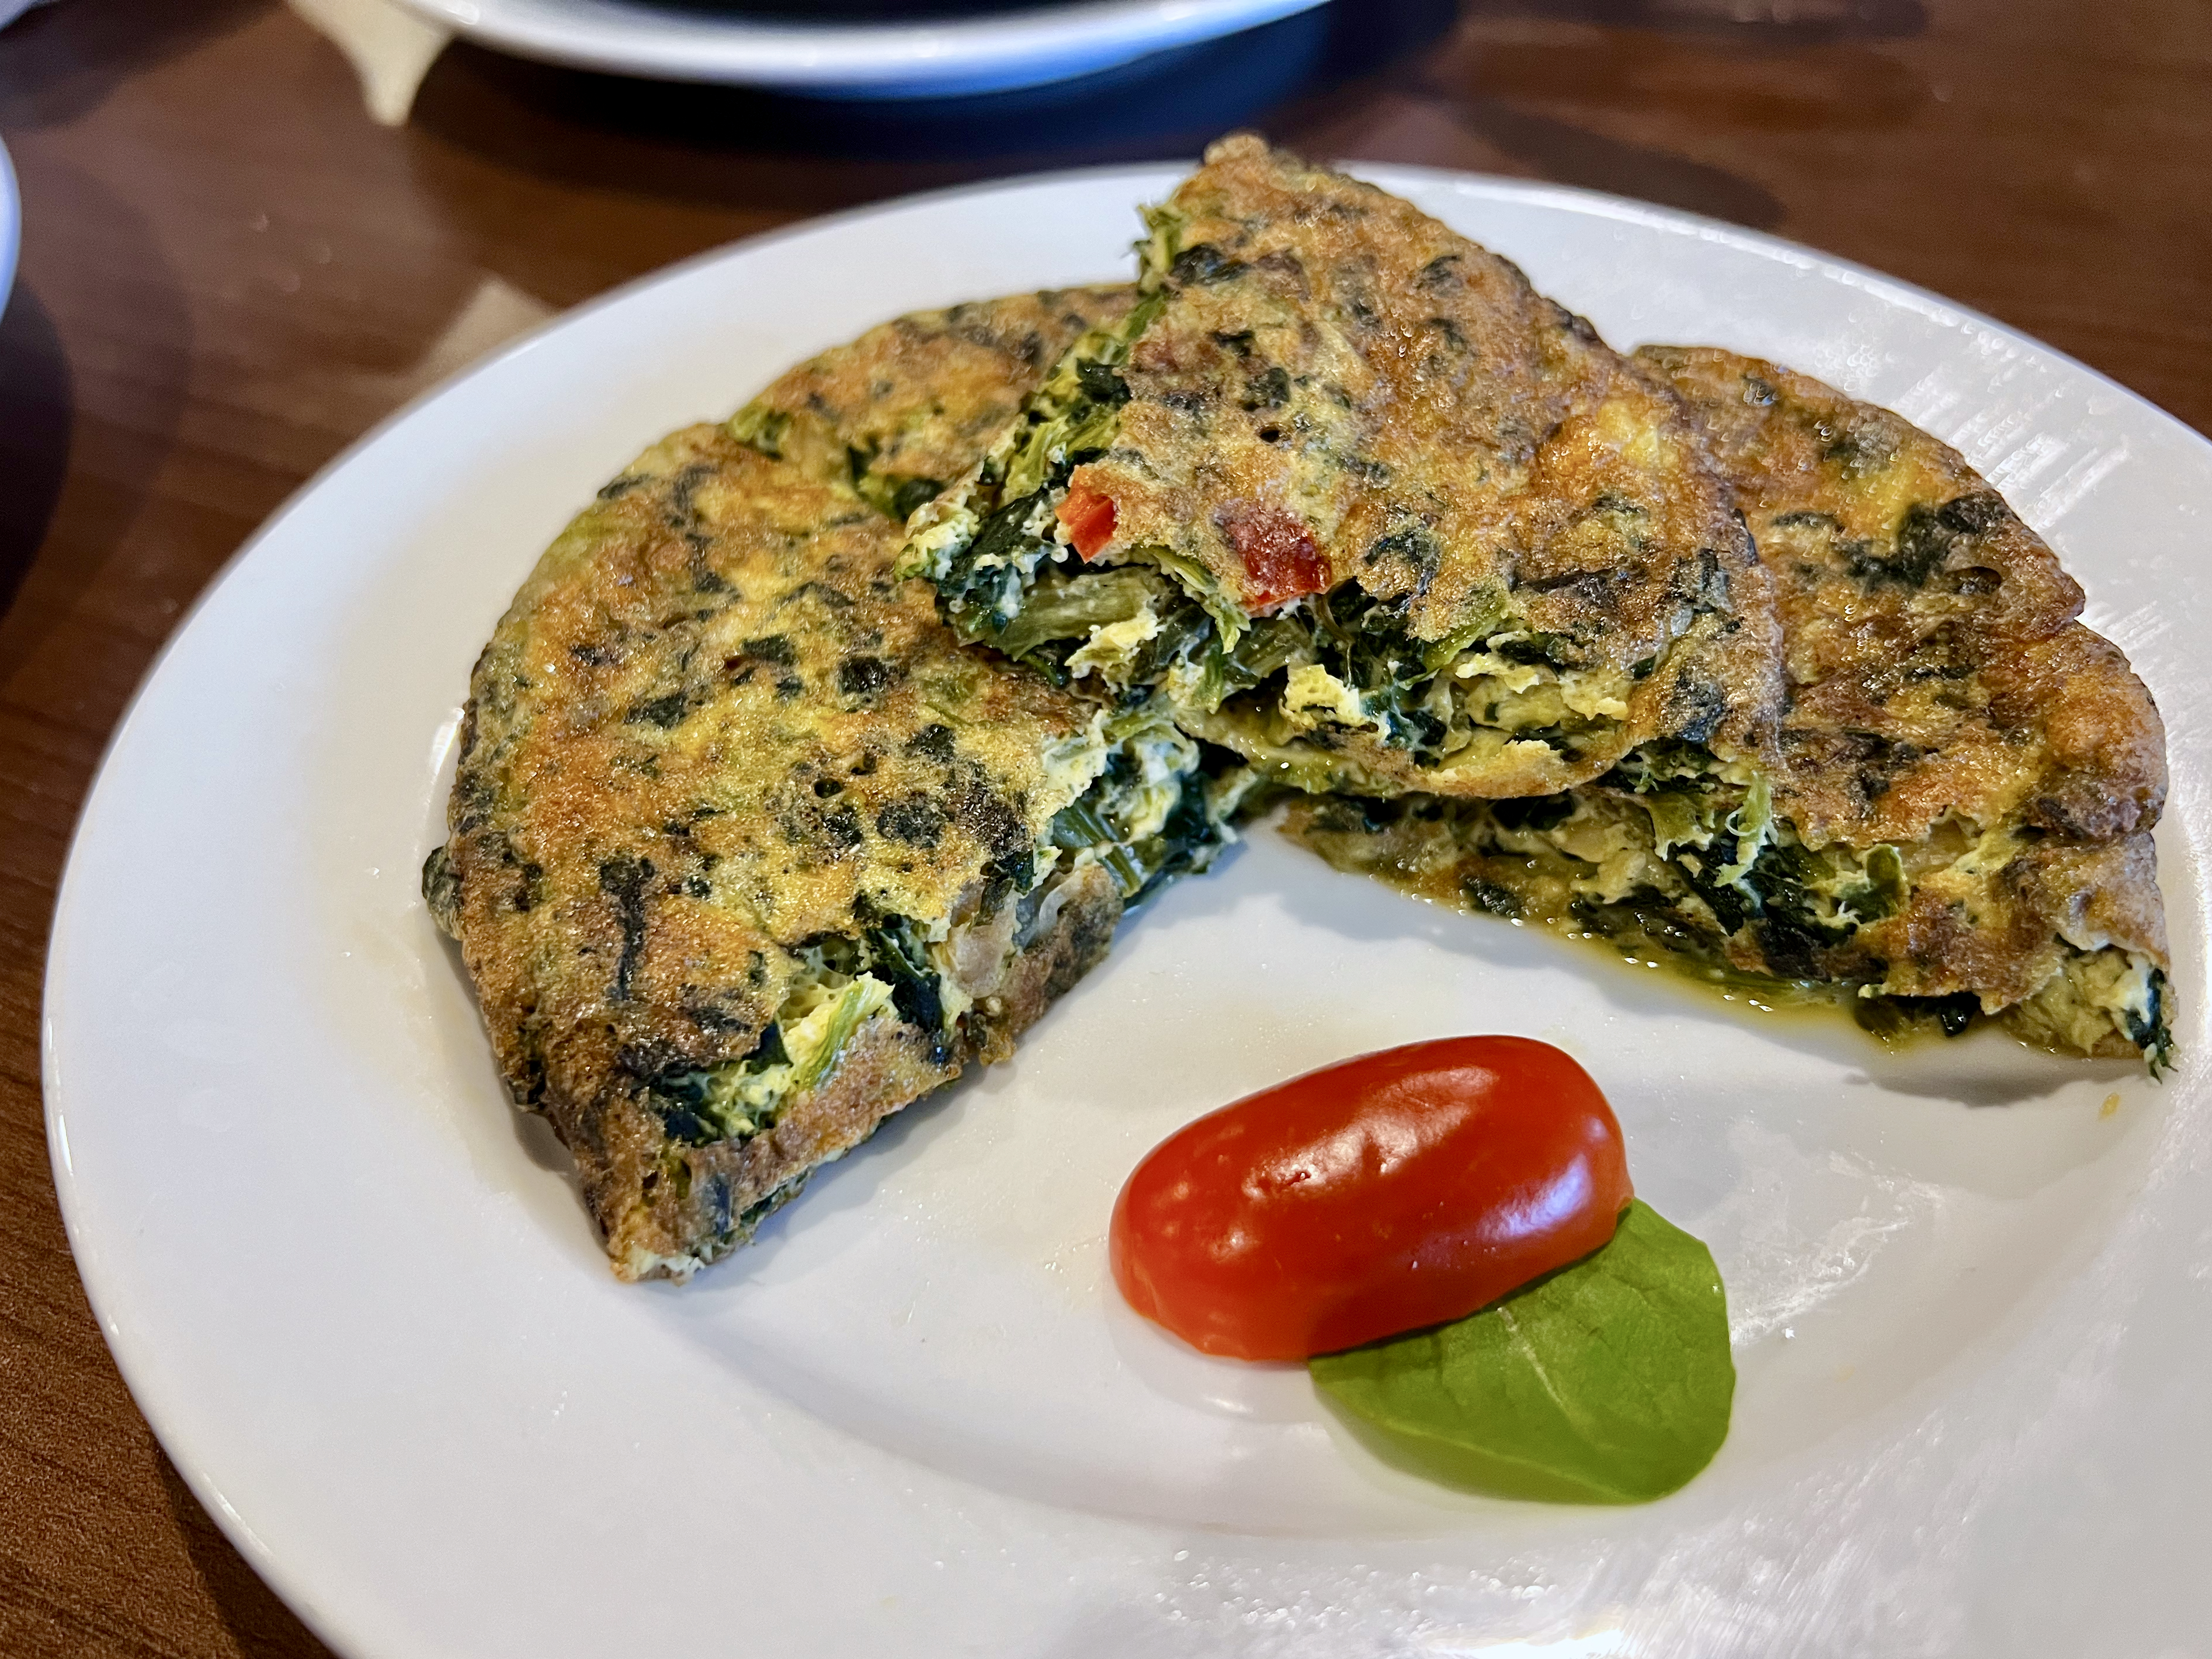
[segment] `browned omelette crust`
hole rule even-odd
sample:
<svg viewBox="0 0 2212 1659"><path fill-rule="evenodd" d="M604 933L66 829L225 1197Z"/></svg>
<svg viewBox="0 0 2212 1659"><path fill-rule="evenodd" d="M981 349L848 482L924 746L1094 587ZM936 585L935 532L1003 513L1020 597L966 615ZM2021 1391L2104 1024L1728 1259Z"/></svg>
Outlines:
<svg viewBox="0 0 2212 1659"><path fill-rule="evenodd" d="M1957 453L1888 410L1850 399L1809 377L1714 348L1644 347L1637 356L1666 375L1693 407L1716 456L1732 479L1771 580L1784 630L1789 708L1780 732L1788 811L1811 843L1917 841L1946 813L1990 824L2013 820L2076 840L2103 841L2151 829L2162 808L2166 783L2163 727L2151 698L2117 648L2077 621L2084 596L2048 547Z"/></svg>
<svg viewBox="0 0 2212 1659"><path fill-rule="evenodd" d="M517 1102L544 1114L576 1158L586 1201L623 1276L685 1272L738 1243L807 1170L861 1140L884 1116L951 1077L969 1057L992 1058L1104 951L1122 904L1115 884L1095 866L1069 879L1057 915L970 1012L953 1047L889 1008L865 1021L820 1085L787 1101L771 1127L747 1140L693 1145L672 1133L648 1088L656 1079L744 1059L778 1013L806 942L884 915L939 921L968 913L994 869L1026 856L1068 792L1045 775L1048 746L1081 730L1094 714L1032 674L963 649L938 623L927 590L890 575L900 526L843 485L702 425L654 445L568 528L526 582L475 669L449 816L453 915L502 1072ZM907 319L784 377L767 397L813 384L813 432L836 437L854 416L890 416L915 454L950 457L1024 392L1034 368L1114 301L1051 297L963 308L958 322Z"/></svg>
<svg viewBox="0 0 2212 1659"><path fill-rule="evenodd" d="M1357 731L1327 733L1327 750L1358 765L1359 787L1491 795L1547 793L1599 775L1634 744L1668 734L1745 752L1761 749L1778 701L1775 626L1761 569L1679 402L1659 377L1607 348L1587 323L1535 291L1519 269L1373 185L1304 163L1247 134L1218 143L1167 206L1180 222L1162 310L1138 339L1122 371L1130 395L1113 448L1070 480L1111 498L1117 517L1104 562L1154 545L1195 563L1245 612L1266 611L1280 594L1240 548L1240 524L1270 523L1279 541L1302 530L1327 568L1322 586L1351 583L1397 609L1419 641L1444 641L1509 616L1556 649L1560 661L1627 701L1615 728L1573 753L1521 741L1478 762L1429 768ZM1234 744L1236 732L1186 720L1206 735Z"/></svg>
<svg viewBox="0 0 2212 1659"><path fill-rule="evenodd" d="M1638 356L1676 386L1735 489L1774 582L1789 695L1772 764L1752 767L1686 745L1658 744L1573 793L1537 801L1312 800L1292 808L1289 831L1332 862L1430 896L1613 941L1639 957L1658 947L1704 977L1747 975L1770 995L1844 997L1876 1030L1926 1017L1956 1032L1978 1014L1999 1015L2025 1040L2063 1051L2167 1063L2171 1048L2166 939L2150 835L2165 790L2162 728L2149 698L2118 651L2075 620L2082 596L2047 548L1956 453L1897 416L1773 365L1706 348L1648 348Z"/></svg>
<svg viewBox="0 0 2212 1659"><path fill-rule="evenodd" d="M932 494L963 473L1013 417L1024 395L1070 343L1089 328L1119 319L1134 301L1133 286L1110 285L1048 291L903 316L789 370L756 398L732 423L733 430L823 478L848 478L890 511L902 490Z"/></svg>
<svg viewBox="0 0 2212 1659"><path fill-rule="evenodd" d="M1784 629L1789 707L1781 726L1775 805L1808 844L1945 846L1972 832L2008 831L2002 866L1951 869L1917 883L1907 911L1857 936L1864 951L1919 977L1917 994L1971 988L1991 1005L2021 1000L2047 976L2063 941L2118 945L2166 964L2166 938L2149 839L2167 787L2163 726L2150 696L2117 648L2077 621L2083 595L2050 549L1956 452L1897 416L1778 366L1711 348L1646 347L1638 353L1682 392L1735 489L1771 578Z"/></svg>

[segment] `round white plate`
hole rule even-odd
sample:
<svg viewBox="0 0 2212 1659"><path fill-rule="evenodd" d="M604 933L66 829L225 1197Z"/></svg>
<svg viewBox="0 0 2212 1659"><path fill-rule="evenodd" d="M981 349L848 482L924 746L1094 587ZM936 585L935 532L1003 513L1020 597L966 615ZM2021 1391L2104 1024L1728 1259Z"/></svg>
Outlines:
<svg viewBox="0 0 2212 1659"><path fill-rule="evenodd" d="M1119 65L1152 52L1218 38L1310 9L1322 0L1093 0L909 22L805 23L620 0L404 0L416 11L495 49L558 64L661 79L761 85L830 95L911 97L985 93L1049 82Z"/></svg>
<svg viewBox="0 0 2212 1659"><path fill-rule="evenodd" d="M3 144L0 144L0 309L3 309L10 293L20 249L21 208L19 190L10 158Z"/></svg>
<svg viewBox="0 0 2212 1659"><path fill-rule="evenodd" d="M2203 1650L2203 1495L2212 1483L2212 1143L2205 1109L2203 851L2212 591L2200 582L2212 446L2094 374L1980 318L1804 250L1661 210L1571 191L1380 167L1370 174L1515 258L1617 340L1711 339L1783 359L1898 408L1954 441L2054 539L2165 707L2177 782L2160 838L2176 946L2183 1065L2166 1083L1983 1037L1891 1055L1838 1023L1730 1008L1581 947L1419 904L1327 869L1262 829L1214 875L1171 890L1007 1063L905 1115L770 1223L756 1246L684 1289L616 1283L544 1133L505 1103L465 981L417 899L471 660L538 552L599 484L665 428L728 410L790 360L907 308L1125 272L1134 205L1172 185L1162 168L1029 181L897 204L707 257L578 311L368 437L270 523L172 643L118 733L82 817L55 923L47 1002L46 1096L57 1177L87 1286L131 1388L184 1475L258 1570L340 1650L394 1658L668 1652L1125 1659L1136 1656L2168 1656ZM1252 1088L1357 1050L1468 1029L1543 1036L1580 1054L1618 1107L1643 1194L1711 1243L1728 1279L1741 1382L1732 1437L1703 1477L1658 1505L1587 1510L1460 1497L1382 1468L1334 1427L1300 1371L1203 1360L1127 1314L1103 1275L1103 1229L1123 1174L1173 1127Z"/></svg>

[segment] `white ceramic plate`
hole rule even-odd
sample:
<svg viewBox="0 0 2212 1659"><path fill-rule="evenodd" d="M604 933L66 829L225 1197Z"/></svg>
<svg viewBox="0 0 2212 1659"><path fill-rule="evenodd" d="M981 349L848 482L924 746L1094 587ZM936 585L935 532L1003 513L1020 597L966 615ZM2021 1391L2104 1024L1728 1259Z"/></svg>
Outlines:
<svg viewBox="0 0 2212 1659"><path fill-rule="evenodd" d="M982 93L1049 82L1115 66L1146 54L1224 36L1310 9L1322 0L1093 0L912 22L805 23L617 0L404 0L419 12L494 48L554 63L669 80L744 83L836 95L907 97Z"/></svg>
<svg viewBox="0 0 2212 1659"><path fill-rule="evenodd" d="M1627 202L1527 185L1377 167L1370 174L1514 258L1617 340L1709 339L1781 358L1901 410L1955 441L2055 540L2165 707L2177 782L2160 841L2177 952L2182 1068L2160 1086L2123 1066L2051 1060L1990 1036L1891 1056L1844 1026L1724 1006L1554 939L1427 908L1326 869L1262 830L1215 875L1170 890L1008 1063L904 1115L768 1225L757 1245L685 1289L615 1283L546 1137L505 1104L464 981L417 901L470 661L538 551L601 482L664 429L729 410L788 361L907 308L1124 272L1134 204L1172 183L1159 168L1030 181L898 204L707 257L581 310L421 403L361 443L270 522L170 646L118 735L81 823L55 925L46 1007L48 1125L72 1243L131 1389L187 1480L258 1570L339 1650L392 1658L669 1652L1126 1659L1130 1656L2168 1656L2203 1651L2203 1496L2212 1479L2212 1138L2206 1115L2203 862L2212 591L2200 583L2212 446L2094 374L1978 317L1802 249ZM1113 1193L1141 1152L1201 1109L1348 1052L1470 1028L1547 1036L1580 1054L1617 1105L1642 1193L1711 1243L1729 1282L1741 1380L1734 1433L1711 1468L1674 1499L1621 1511L1486 1502L1381 1468L1334 1428L1299 1371L1202 1360L1127 1314L1105 1281L1102 1237Z"/></svg>
<svg viewBox="0 0 2212 1659"><path fill-rule="evenodd" d="M0 144L0 307L3 309L11 288L20 248L21 221L20 197L11 161L3 144Z"/></svg>

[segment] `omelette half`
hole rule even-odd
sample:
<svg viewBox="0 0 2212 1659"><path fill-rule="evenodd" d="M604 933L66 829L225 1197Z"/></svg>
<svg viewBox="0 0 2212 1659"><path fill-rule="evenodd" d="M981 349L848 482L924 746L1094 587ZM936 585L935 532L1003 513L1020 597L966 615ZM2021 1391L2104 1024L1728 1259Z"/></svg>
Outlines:
<svg viewBox="0 0 2212 1659"><path fill-rule="evenodd" d="M958 635L1112 698L1158 688L1184 731L1243 754L1268 778L1306 788L1488 797L1553 793L1601 776L1642 745L1670 739L1763 758L1779 708L1778 622L1753 545L1678 395L1654 368L1620 356L1510 264L1383 191L1239 136L1225 140L1147 221L1134 308L1079 339L973 473L915 514L901 568L929 579Z"/></svg>
<svg viewBox="0 0 2212 1659"><path fill-rule="evenodd" d="M928 589L893 578L902 512L971 465L1073 338L1127 312L1126 289L1043 294L900 319L793 371L729 422L675 433L615 478L542 557L475 667L444 844L425 866L425 896L461 948L514 1100L545 1116L575 1158L585 1197L618 1275L684 1278L740 1243L819 1165L852 1148L890 1114L981 1060L1004 1057L1019 1032L1104 952L1122 910L1221 846L1244 773L1176 729L1153 698L1105 704L1070 695L1039 672L963 647L934 615Z"/></svg>
<svg viewBox="0 0 2212 1659"><path fill-rule="evenodd" d="M1648 347L1638 356L1688 402L1711 453L1732 482L1773 584L1781 623L1786 698L1771 763L1759 765L1688 741L1648 746L1577 790L1496 803L1421 798L1309 802L1293 810L1291 832L1332 861L1437 897L1673 957L1771 994L1843 996L1877 1030L1933 1021L1954 1035L1992 1015L2027 1042L2061 1052L2166 1063L2171 1050L2166 944L2151 836L2166 792L2163 728L2151 698L2117 648L2077 621L2083 596L2048 547L1956 453L1898 416L1771 364L1712 349Z"/></svg>

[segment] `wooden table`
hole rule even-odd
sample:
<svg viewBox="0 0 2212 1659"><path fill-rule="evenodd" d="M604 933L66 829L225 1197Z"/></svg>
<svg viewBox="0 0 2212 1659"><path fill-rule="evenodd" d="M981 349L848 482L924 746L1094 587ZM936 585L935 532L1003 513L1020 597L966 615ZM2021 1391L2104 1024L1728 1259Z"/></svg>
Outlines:
<svg viewBox="0 0 2212 1659"><path fill-rule="evenodd" d="M1422 162L1553 179L1641 197L1790 236L1929 286L2068 349L2205 431L2212 422L2212 9L2144 0L1494 0L1468 4L1351 0L1177 65L1000 100L872 108L624 82L447 49L402 130L372 124L344 58L276 0L64 0L0 34L0 124L21 177L27 226L21 277L0 327L0 1652L293 1656L324 1650L244 1565L185 1489L130 1401L82 1296L58 1213L40 1119L38 1018L47 922L71 827L103 745L155 650L240 541L301 483L390 409L513 330L677 258L801 217L956 181L1100 161L1191 155L1218 131L1252 124L1312 155Z"/></svg>

